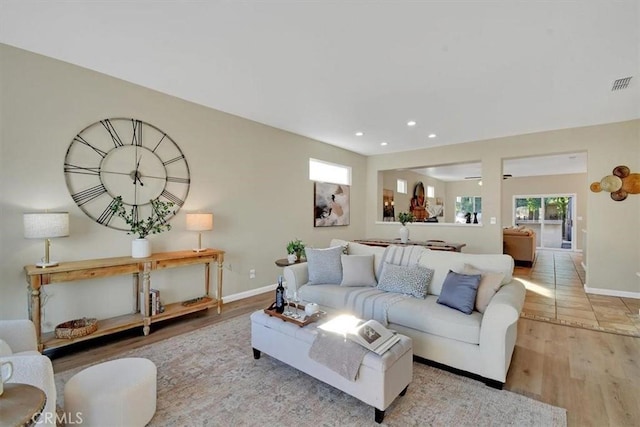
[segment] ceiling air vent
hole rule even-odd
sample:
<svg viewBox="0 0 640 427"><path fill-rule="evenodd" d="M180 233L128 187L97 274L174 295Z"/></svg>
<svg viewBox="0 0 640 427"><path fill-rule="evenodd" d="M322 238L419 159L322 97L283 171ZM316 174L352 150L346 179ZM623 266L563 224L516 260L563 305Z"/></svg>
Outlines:
<svg viewBox="0 0 640 427"><path fill-rule="evenodd" d="M618 79L613 82L612 91L620 90L625 89L629 86L630 81L632 78L632 76L624 78Z"/></svg>

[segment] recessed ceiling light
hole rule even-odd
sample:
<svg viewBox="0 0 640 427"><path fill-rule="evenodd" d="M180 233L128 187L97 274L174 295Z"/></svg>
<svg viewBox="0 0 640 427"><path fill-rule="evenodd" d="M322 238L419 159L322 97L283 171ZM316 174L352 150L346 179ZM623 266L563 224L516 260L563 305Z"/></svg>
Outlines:
<svg viewBox="0 0 640 427"><path fill-rule="evenodd" d="M407 122L407 126L410 126L411 127L416 125L416 121L411 120Z"/></svg>
<svg viewBox="0 0 640 427"><path fill-rule="evenodd" d="M385 146L389 144L386 142L381 142L380 146L381 144L381 146Z"/></svg>
<svg viewBox="0 0 640 427"><path fill-rule="evenodd" d="M363 136L364 134L364 132L358 131L360 132L356 132L355 135L358 136Z"/></svg>
<svg viewBox="0 0 640 427"><path fill-rule="evenodd" d="M432 133L428 135L428 138L432 139L437 137L437 135L433 133Z"/></svg>

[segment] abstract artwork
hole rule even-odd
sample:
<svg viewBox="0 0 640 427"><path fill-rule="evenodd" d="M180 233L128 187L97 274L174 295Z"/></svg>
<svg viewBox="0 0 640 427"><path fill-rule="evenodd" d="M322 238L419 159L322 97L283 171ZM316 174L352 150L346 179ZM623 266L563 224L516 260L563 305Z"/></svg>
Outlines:
<svg viewBox="0 0 640 427"><path fill-rule="evenodd" d="M315 182L314 187L315 204L314 209L314 227L340 226L350 225L350 186L346 185L329 183Z"/></svg>

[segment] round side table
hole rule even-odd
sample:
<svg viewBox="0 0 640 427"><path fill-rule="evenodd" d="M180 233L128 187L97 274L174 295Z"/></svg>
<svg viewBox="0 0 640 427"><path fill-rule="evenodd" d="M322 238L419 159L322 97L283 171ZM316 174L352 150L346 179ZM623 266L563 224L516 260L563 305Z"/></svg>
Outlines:
<svg viewBox="0 0 640 427"><path fill-rule="evenodd" d="M3 414L0 418L0 427L30 426L35 425L46 404L46 394L40 389L31 385L15 383L4 383L4 393L0 397L0 414Z"/></svg>
<svg viewBox="0 0 640 427"><path fill-rule="evenodd" d="M302 260L298 260L293 263L289 263L288 259L286 258L282 258L284 259L279 259L275 261L275 264L280 267L285 267L291 265L302 263L306 262L306 259L301 261Z"/></svg>

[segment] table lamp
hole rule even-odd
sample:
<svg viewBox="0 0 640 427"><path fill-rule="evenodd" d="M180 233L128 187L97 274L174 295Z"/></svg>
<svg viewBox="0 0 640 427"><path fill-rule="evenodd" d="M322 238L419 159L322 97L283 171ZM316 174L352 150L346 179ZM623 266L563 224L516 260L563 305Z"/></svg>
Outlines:
<svg viewBox="0 0 640 427"><path fill-rule="evenodd" d="M23 213L24 237L30 239L45 239L45 256L39 262L35 265L42 268L56 266L58 262L50 260L50 239L52 238L69 236L69 217L68 212L45 212L41 213Z"/></svg>
<svg viewBox="0 0 640 427"><path fill-rule="evenodd" d="M201 231L207 231L212 230L213 226L213 213L187 213L186 216L186 229L190 231L198 231L198 248L193 249L194 252L201 252L207 249L202 247L201 242Z"/></svg>

